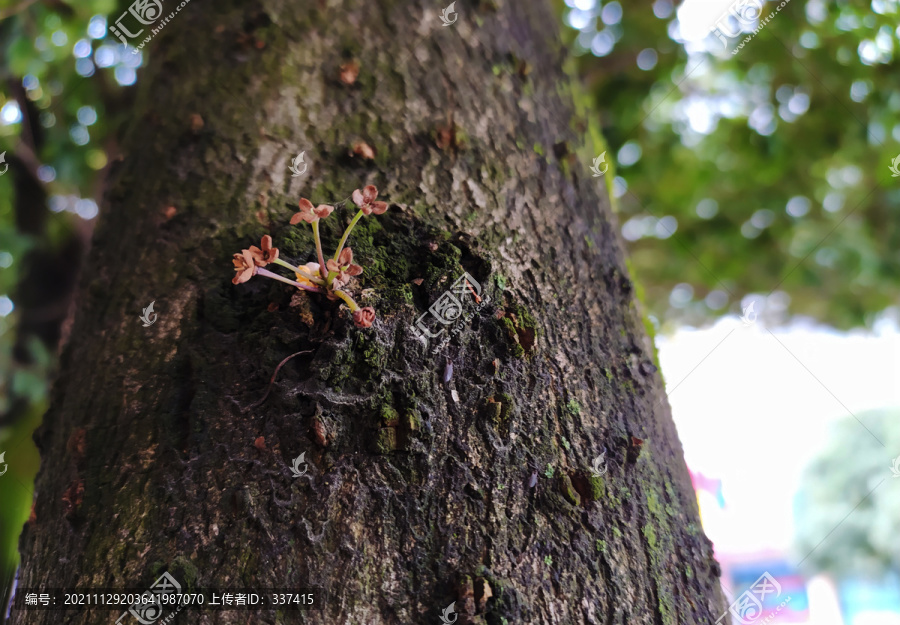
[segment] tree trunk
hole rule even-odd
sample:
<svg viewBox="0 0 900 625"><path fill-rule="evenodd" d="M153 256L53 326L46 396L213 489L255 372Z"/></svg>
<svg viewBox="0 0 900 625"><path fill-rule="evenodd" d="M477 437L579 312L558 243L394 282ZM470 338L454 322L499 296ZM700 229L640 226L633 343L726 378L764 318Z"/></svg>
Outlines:
<svg viewBox="0 0 900 625"><path fill-rule="evenodd" d="M182 611L176 623L435 624L452 601L460 624L712 623L724 609L711 545L700 528L697 506L617 234L605 180L592 178L585 164L604 148L563 62L566 52L547 1L457 1L458 20L445 28L437 5L426 8L388 0L231 2L189 3L156 35L120 160L115 162L80 290L78 309L46 420L36 436L44 461L36 485L35 518L23 529L20 587L146 587L166 569L193 587L325 588L325 609L295 613ZM377 185L390 210L362 220L349 239L364 272L349 289L379 315L371 329L354 328L346 308L259 276L233 286L230 256L270 233L283 257L300 264L316 258L309 226L287 224L301 195L316 204L337 202L365 184ZM445 326L426 316L427 327L446 331L425 346L412 327L465 271L481 287L481 306L463 297L465 317ZM325 245L332 250L352 212L342 207L322 223ZM61 623L59 612L14 612L13 625ZM74 615L66 623L112 623L110 611ZM339 79L341 64L358 60L360 76L349 86ZM309 170L294 178L286 166L302 150ZM145 328L137 317L153 300L159 321ZM265 402L259 405L278 362L299 351L281 370ZM294 479L289 466L303 452L307 473ZM374 160L352 152L360 141L374 148ZM606 474L592 476L592 460L600 454Z"/></svg>

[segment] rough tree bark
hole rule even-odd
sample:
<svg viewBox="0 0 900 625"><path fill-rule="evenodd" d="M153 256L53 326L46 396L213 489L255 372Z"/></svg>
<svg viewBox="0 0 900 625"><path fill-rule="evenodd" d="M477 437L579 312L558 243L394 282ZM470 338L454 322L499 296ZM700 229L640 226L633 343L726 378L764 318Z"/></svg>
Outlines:
<svg viewBox="0 0 900 625"><path fill-rule="evenodd" d="M439 6L333 0L200 3L194 0L156 35L120 160L114 166L80 290L78 309L46 420L36 436L44 461L36 485L35 518L23 529L20 586L146 587L166 568L198 586L323 587L331 593L325 610L290 614L182 611L182 623L439 623L442 609L455 600L460 624L711 623L724 610L711 545L700 528L698 510L618 237L605 179L593 179L586 166L603 148L564 64L565 52L549 2L457 1L458 21L444 28ZM271 232L283 256L302 263L315 258L309 228L287 225L299 196L321 203L342 199L368 182L392 205L386 214L361 221L350 241L366 270L352 290L379 312L374 328L358 330L329 301L295 294L289 286L261 279L233 287L230 255ZM436 354L415 338L410 326L465 270L479 282L490 304L457 325L451 344ZM324 239L332 247L351 212L343 208L325 222ZM13 625L60 623L59 612L15 613ZM266 402L254 409L280 360L307 349L283 368ZM340 64L357 59L360 77L350 86L339 81ZM309 171L293 179L286 164L304 149ZM66 623L108 623L111 612L70 616ZM154 299L159 321L145 329L137 316ZM295 480L288 466L303 451L310 472ZM590 462L603 452L608 473L593 478ZM357 141L375 148L374 160L351 154ZM442 382L447 357L455 364L452 380Z"/></svg>

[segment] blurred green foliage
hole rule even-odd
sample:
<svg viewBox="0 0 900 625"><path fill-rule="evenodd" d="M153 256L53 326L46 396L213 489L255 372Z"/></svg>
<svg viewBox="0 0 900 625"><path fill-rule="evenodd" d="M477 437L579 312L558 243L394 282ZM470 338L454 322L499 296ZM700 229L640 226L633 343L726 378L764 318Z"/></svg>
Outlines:
<svg viewBox="0 0 900 625"><path fill-rule="evenodd" d="M40 461L38 451L30 441L31 434L40 423L42 415L46 409L46 400L39 400L30 404L28 413L11 426L0 429L0 450L5 450L4 463L0 464L0 471L7 470L0 478L0 557L0 599L4 596L8 584L14 575L18 563L17 542L22 527L29 516L33 495L32 486ZM4 619L0 613L0 623ZM0 605L6 605L1 599Z"/></svg>
<svg viewBox="0 0 900 625"><path fill-rule="evenodd" d="M838 422L831 433L827 446L805 471L795 502L795 545L798 558L809 556L803 564L809 574L828 573L837 580L855 576L878 578L888 570L900 571L900 499L897 495L900 481L900 412L875 411L857 415L859 420L848 418Z"/></svg>
<svg viewBox="0 0 900 625"><path fill-rule="evenodd" d="M729 3L687 1L703 9L677 13L669 0L635 4L596 0L567 0L566 22L579 28L575 45L581 71L596 100L618 176L620 222L629 245L630 264L645 287L648 310L660 321L700 324L723 313L741 311L741 300L750 294L776 295L755 310L770 308L775 322L800 313L840 328L871 325L878 313L900 301L900 182L888 168L900 150L900 88L896 52L900 47L900 4L895 0L791 0L748 44L731 54L747 33L724 42L711 35L701 42L682 45L672 39L692 29L706 33L718 16L727 16ZM725 33L735 33L739 21L723 22ZM767 2L762 16L775 12L779 3ZM747 8L753 0L732 3Z"/></svg>
<svg viewBox="0 0 900 625"><path fill-rule="evenodd" d="M120 83L133 82L140 55L121 55L119 43L107 37L104 15L117 9L114 0L94 0L29 2L0 0L0 153L5 153L5 163L0 168L0 229L0 448L8 468L0 480L0 619L5 597L18 563L17 542L22 526L30 514L33 483L40 459L31 437L47 407L48 386L55 359L55 345L47 345L33 326L28 329L19 295L30 287L21 283L36 255L53 259L79 231L84 231L96 212L96 195L107 160L111 133L123 115L116 113L123 91Z"/></svg>

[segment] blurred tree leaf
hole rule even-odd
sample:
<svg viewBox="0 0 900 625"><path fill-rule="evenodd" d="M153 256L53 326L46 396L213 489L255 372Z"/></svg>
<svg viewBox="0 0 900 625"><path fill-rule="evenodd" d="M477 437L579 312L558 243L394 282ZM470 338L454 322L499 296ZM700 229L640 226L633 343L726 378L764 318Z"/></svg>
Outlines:
<svg viewBox="0 0 900 625"><path fill-rule="evenodd" d="M9 470L0 484L0 580L11 581L18 559L15 543L31 507L30 490L39 460L31 436L45 410L50 373L55 363L56 345L42 342L58 335L44 327L54 321L41 307L46 293L61 294L46 309L65 312L67 280L63 280L77 265L79 247L72 240L90 235L90 222L97 213L96 198L111 147L110 137L128 109L125 94L144 55L126 54L117 40L107 36L105 15L119 6L113 0L53 0L37 3L0 1L0 152L5 152L9 168L0 178L0 451L5 451ZM0 582L0 604L7 588ZM28 310L41 312L29 318Z"/></svg>
<svg viewBox="0 0 900 625"><path fill-rule="evenodd" d="M900 98L895 50L900 50L900 5L894 0L791 1L733 56L731 52L748 33L733 38L727 49L712 35L700 44L673 40L699 13L677 12L669 0L633 5L597 0L567 0L566 21L579 29L574 45L581 70L601 110L604 130L615 158L621 223L637 276L644 284L650 311L661 320L701 324L725 312L739 312L745 295L777 293L767 304L776 322L792 314L809 315L841 329L873 323L876 314L900 301L900 230L890 225L900 222L900 185L888 168L900 148ZM778 3L766 2L763 16L774 12ZM704 4L707 19L718 17L714 10ZM728 15L728 3L723 1L719 14Z"/></svg>

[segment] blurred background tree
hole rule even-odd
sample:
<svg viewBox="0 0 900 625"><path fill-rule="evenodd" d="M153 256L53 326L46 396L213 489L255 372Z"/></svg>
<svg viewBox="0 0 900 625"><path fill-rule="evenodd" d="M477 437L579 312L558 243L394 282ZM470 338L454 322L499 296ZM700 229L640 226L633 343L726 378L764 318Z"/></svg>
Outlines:
<svg viewBox="0 0 900 625"><path fill-rule="evenodd" d="M108 156L116 150L110 138L130 94L123 86L133 84L140 55L125 54L106 37L106 14L117 6L110 0L89 0L67 3L51 0L40 3L26 1L0 2L0 149L6 164L0 163L0 368L0 452L4 453L7 470L0 482L0 607L4 605L18 561L16 544L23 524L30 514L33 482L40 458L30 438L47 407L47 395L82 253L88 243Z"/></svg>
<svg viewBox="0 0 900 625"><path fill-rule="evenodd" d="M649 310L659 321L699 324L727 312L740 312L742 299L750 294L773 295L763 304L778 321L799 313L841 329L871 324L879 312L898 302L900 231L900 187L888 168L900 149L900 86L896 81L895 49L900 43L897 0L791 0L744 48L731 55L744 34L725 45L708 31L717 19L728 15L729 4L687 0L677 9L671 0L635 4L594 0L567 0L564 21L578 31L574 46L581 73L593 91L618 176L612 190L619 197L622 231ZM766 2L762 15L773 13L780 3ZM729 17L726 32L734 32L741 24Z"/></svg>
<svg viewBox="0 0 900 625"><path fill-rule="evenodd" d="M732 55L738 37L725 46L707 33L715 20L728 14L728 1L715 10L700 0L625 3L599 0L566 0L558 5L580 72L590 89L609 147L607 181L618 198L620 223L651 319L667 329L683 324L703 325L724 314L737 312L757 294L770 323L805 314L840 329L871 324L898 301L900 188L888 167L900 149L900 85L896 81L895 49L900 45L899 0L791 0L747 46ZM28 515L37 456L29 437L45 408L48 380L62 339L79 260L88 244L107 165L117 157L116 130L126 117L144 52L132 53L107 33L107 15L113 21L130 3L111 0L0 0L0 151L10 167L0 181L0 451L6 450L11 479L0 480L0 580L10 580L15 569L17 536ZM766 2L764 15L776 9L777 3Z"/></svg>
<svg viewBox="0 0 900 625"><path fill-rule="evenodd" d="M885 458L900 449L900 412L874 411L856 415L873 433L866 432L853 417L845 419L835 424L827 446L805 471L801 487L795 500L796 548L799 559L809 554L804 563L808 574L827 573L837 580L858 577L876 579L889 571L900 572L900 499L896 495L900 482L900 461L895 461L893 468ZM839 535L824 548L816 549L832 531Z"/></svg>

